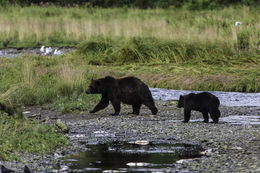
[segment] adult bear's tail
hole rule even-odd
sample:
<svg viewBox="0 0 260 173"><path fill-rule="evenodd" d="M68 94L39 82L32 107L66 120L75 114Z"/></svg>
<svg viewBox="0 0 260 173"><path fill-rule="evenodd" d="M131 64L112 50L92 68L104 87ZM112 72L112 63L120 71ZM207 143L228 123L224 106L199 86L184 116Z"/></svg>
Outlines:
<svg viewBox="0 0 260 173"><path fill-rule="evenodd" d="M218 118L222 115L221 114L218 108L217 112Z"/></svg>

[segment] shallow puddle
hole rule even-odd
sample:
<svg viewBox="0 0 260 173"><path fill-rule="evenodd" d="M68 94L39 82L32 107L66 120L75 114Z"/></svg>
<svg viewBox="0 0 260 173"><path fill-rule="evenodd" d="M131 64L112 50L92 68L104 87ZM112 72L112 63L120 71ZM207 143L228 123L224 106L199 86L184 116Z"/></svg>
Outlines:
<svg viewBox="0 0 260 173"><path fill-rule="evenodd" d="M51 56L55 56L60 55L66 53L72 52L74 49L75 48L70 48L62 47L64 48L54 47L49 47L50 51L46 54L46 52L42 52L41 49L42 48L34 48L22 49L8 48L4 49L0 49L0 58L3 57L9 58L13 58L18 57L24 55L34 55Z"/></svg>
<svg viewBox="0 0 260 173"><path fill-rule="evenodd" d="M68 168L68 172L167 172L171 172L175 170L174 166L176 162L181 159L187 159L191 158L200 157L200 152L203 150L201 146L197 145L179 143L175 144L161 143L155 143L119 142L115 142L107 144L86 145L88 151L73 156L67 157L63 162Z"/></svg>
<svg viewBox="0 0 260 173"><path fill-rule="evenodd" d="M260 125L260 116L248 115L249 116L243 115L231 115L226 117L222 117L219 119L219 123L224 123L240 125ZM190 120L190 122L202 122L203 120L201 117L200 119ZM177 120L176 122L178 122Z"/></svg>

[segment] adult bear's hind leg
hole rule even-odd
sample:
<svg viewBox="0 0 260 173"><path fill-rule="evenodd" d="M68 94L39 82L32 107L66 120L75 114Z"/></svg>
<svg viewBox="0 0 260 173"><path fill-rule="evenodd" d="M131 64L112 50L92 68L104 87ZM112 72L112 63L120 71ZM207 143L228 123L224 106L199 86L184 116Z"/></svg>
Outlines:
<svg viewBox="0 0 260 173"><path fill-rule="evenodd" d="M132 114L139 115L140 111L141 104L134 104L133 106L132 104L133 112L131 113L128 114Z"/></svg>
<svg viewBox="0 0 260 173"><path fill-rule="evenodd" d="M111 100L111 102L114 108L115 112L114 114L109 114L114 116L116 115L119 115L120 109L120 101L118 99L115 99Z"/></svg>

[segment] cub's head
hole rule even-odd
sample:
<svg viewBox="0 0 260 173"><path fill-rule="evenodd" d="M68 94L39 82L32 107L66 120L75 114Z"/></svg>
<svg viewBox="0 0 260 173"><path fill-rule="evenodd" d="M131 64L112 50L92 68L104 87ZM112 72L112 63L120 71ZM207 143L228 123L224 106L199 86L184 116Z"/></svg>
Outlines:
<svg viewBox="0 0 260 173"><path fill-rule="evenodd" d="M184 107L184 96L180 95L177 107L179 108Z"/></svg>
<svg viewBox="0 0 260 173"><path fill-rule="evenodd" d="M102 93L102 92L104 85L102 88L101 82L98 78L98 80L93 80L92 78L90 85L89 84L87 91L86 89L86 94L98 94Z"/></svg>

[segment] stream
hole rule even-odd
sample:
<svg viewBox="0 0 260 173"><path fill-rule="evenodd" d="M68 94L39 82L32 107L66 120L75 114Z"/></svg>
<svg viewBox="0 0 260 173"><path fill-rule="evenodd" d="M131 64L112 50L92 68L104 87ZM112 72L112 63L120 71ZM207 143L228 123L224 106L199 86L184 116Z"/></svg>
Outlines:
<svg viewBox="0 0 260 173"><path fill-rule="evenodd" d="M212 91L208 91L219 98L220 102L221 105L228 106L260 106L260 93L252 93L232 92ZM166 101L171 100L178 100L180 95L183 95L191 93L198 93L203 91L199 91L179 90L166 89L158 88L150 88L152 95L155 100L162 100Z"/></svg>

